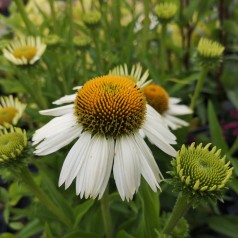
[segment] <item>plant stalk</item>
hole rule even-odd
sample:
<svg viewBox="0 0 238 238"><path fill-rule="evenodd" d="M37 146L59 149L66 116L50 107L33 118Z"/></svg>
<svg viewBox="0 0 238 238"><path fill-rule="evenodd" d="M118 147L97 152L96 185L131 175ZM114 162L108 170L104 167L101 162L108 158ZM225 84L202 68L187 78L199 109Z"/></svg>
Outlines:
<svg viewBox="0 0 238 238"><path fill-rule="evenodd" d="M109 197L108 188L107 188L100 202L101 202L101 208L103 220L106 236L108 238L113 238L112 230L111 217L109 207Z"/></svg>
<svg viewBox="0 0 238 238"><path fill-rule="evenodd" d="M40 202L46 206L56 217L70 229L73 227L73 226L70 221L65 215L65 213L58 208L50 199L38 186L35 182L32 176L29 172L29 171L26 167L22 167L21 169L20 167L20 175L22 180L26 185L31 192L38 198Z"/></svg>
<svg viewBox="0 0 238 238"><path fill-rule="evenodd" d="M195 107L199 96L204 83L205 79L207 75L208 70L207 68L203 68L201 72L200 78L198 79L195 89L194 94L193 94L190 106L190 107L193 111Z"/></svg>
<svg viewBox="0 0 238 238"><path fill-rule="evenodd" d="M166 39L167 25L166 23L162 23L161 33L160 38L160 55L159 60L160 70L162 78L164 77L165 72L167 69L167 62L166 45Z"/></svg>
<svg viewBox="0 0 238 238"><path fill-rule="evenodd" d="M192 205L192 201L190 202L188 202L187 197L182 195L182 193L180 193L178 197L174 207L171 215L168 221L163 230L163 234L167 234L167 235L171 234L171 233L180 219L182 218L191 206Z"/></svg>
<svg viewBox="0 0 238 238"><path fill-rule="evenodd" d="M22 0L14 0L14 1L17 6L21 16L24 22L26 27L29 32L29 33L34 35L35 31L34 33L34 27L33 29L32 24L27 15L25 9L24 5Z"/></svg>

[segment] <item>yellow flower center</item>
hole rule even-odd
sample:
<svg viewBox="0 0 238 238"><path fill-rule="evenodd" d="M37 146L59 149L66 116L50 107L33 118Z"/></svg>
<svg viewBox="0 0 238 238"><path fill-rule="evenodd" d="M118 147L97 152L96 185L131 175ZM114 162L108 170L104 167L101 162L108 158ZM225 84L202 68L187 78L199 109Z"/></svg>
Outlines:
<svg viewBox="0 0 238 238"><path fill-rule="evenodd" d="M0 125L3 125L5 123L9 123L11 124L17 112L18 111L14 108L10 107L6 108L0 108Z"/></svg>
<svg viewBox="0 0 238 238"><path fill-rule="evenodd" d="M168 94L161 86L153 84L152 84L145 86L143 90L147 101L149 105L151 105L155 110L161 114L168 109L168 104L169 98Z"/></svg>
<svg viewBox="0 0 238 238"><path fill-rule="evenodd" d="M116 138L122 135L131 134L140 129L144 121L146 112L146 102L143 93L135 83L126 77L122 76L116 76L109 75L95 78L89 81L78 91L75 103L75 114L79 123L82 125L85 131L90 131L93 135L98 133L108 137Z"/></svg>
<svg viewBox="0 0 238 238"><path fill-rule="evenodd" d="M13 55L17 58L26 58L27 60L31 60L35 56L37 52L37 48L32 46L24 46L17 48L13 51Z"/></svg>

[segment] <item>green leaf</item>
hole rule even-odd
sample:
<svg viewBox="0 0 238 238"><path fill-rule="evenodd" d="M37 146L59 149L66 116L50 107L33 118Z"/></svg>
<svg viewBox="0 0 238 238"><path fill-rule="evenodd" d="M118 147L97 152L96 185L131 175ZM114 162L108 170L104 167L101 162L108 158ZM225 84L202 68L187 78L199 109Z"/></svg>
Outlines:
<svg viewBox="0 0 238 238"><path fill-rule="evenodd" d="M83 217L92 206L94 204L94 200L93 199L89 199L91 200L88 200L82 204L78 205L75 210L76 216L76 220L74 224L74 228L75 228L79 225L81 220Z"/></svg>
<svg viewBox="0 0 238 238"><path fill-rule="evenodd" d="M49 226L47 222L45 225L44 231L45 233L44 234L44 238L54 238L54 236L53 236Z"/></svg>
<svg viewBox="0 0 238 238"><path fill-rule="evenodd" d="M52 180L48 174L50 171L45 168L47 167L39 167L41 168L40 172L42 180L42 183L47 192L51 198L57 205L57 206L61 207L61 209L65 211L65 213L70 220L73 221L74 219L74 217L72 209L69 204L56 187Z"/></svg>
<svg viewBox="0 0 238 238"><path fill-rule="evenodd" d="M0 199L2 202L7 203L9 199L9 195L7 190L3 187L0 187Z"/></svg>
<svg viewBox="0 0 238 238"><path fill-rule="evenodd" d="M238 216L224 215L222 216L215 216L211 218L208 222L209 227L210 227L217 232L218 232L232 238L237 238L237 232Z"/></svg>
<svg viewBox="0 0 238 238"><path fill-rule="evenodd" d="M19 182L17 181L18 182L14 182L10 185L9 189L9 193L10 199L9 203L11 206L15 206L22 197L28 193L26 188L23 186L19 186Z"/></svg>
<svg viewBox="0 0 238 238"><path fill-rule="evenodd" d="M237 22L233 20L225 20L223 24L223 27L224 31L235 36L238 36L238 29Z"/></svg>
<svg viewBox="0 0 238 238"><path fill-rule="evenodd" d="M230 160L233 167L234 167L234 171L236 174L237 176L238 174L238 160L237 159L232 157L228 155L227 158L228 156L229 162Z"/></svg>
<svg viewBox="0 0 238 238"><path fill-rule="evenodd" d="M102 238L102 236L101 235L90 232L79 231L76 231L72 232L63 237L64 238L77 238L81 237L86 238Z"/></svg>
<svg viewBox="0 0 238 238"><path fill-rule="evenodd" d="M19 230L23 228L24 226L24 224L20 222L10 222L9 225L9 227L15 230Z"/></svg>
<svg viewBox="0 0 238 238"><path fill-rule="evenodd" d="M18 93L22 92L26 92L26 91L19 82L20 81L15 80L12 80L0 79L0 86L2 86L5 91L5 92L10 93L14 93L18 92Z"/></svg>
<svg viewBox="0 0 238 238"><path fill-rule="evenodd" d="M238 86L237 82L238 74L238 67L237 69L238 58L236 57L229 57L231 58L226 57L225 60L224 64L224 68L223 73L221 77L221 81L229 99L234 105L237 109L238 107L238 96L237 98L238 92Z"/></svg>
<svg viewBox="0 0 238 238"><path fill-rule="evenodd" d="M229 186L232 190L233 188L233 191L237 192L235 193L238 194L238 179L237 178L233 178L231 182L230 181Z"/></svg>
<svg viewBox="0 0 238 238"><path fill-rule="evenodd" d="M222 149L222 152L223 154L227 152L228 151L228 147L223 137L221 128L215 112L213 105L211 101L209 101L208 106L208 118L210 130L212 143L220 149Z"/></svg>
<svg viewBox="0 0 238 238"><path fill-rule="evenodd" d="M8 233L4 233L0 235L0 238L15 238L15 235Z"/></svg>
<svg viewBox="0 0 238 238"><path fill-rule="evenodd" d="M144 231L139 233L140 237L151 237L149 238L157 237L155 230L159 228L159 209L160 211L159 197L158 192L153 192L150 188L146 182L147 181L142 180L141 187L140 185L139 195L142 205L142 218L141 229Z"/></svg>
<svg viewBox="0 0 238 238"><path fill-rule="evenodd" d="M6 223L7 225L9 223L10 213L8 204L7 207L6 205L3 213L4 220Z"/></svg>
<svg viewBox="0 0 238 238"><path fill-rule="evenodd" d="M26 238L30 237L35 234L41 231L42 231L42 225L39 221L38 219L35 219L31 221L26 225L24 227L15 237L16 238L22 238L22 237Z"/></svg>
<svg viewBox="0 0 238 238"><path fill-rule="evenodd" d="M135 238L135 237L127 233L126 231L122 230L121 231L120 230L116 236L116 238Z"/></svg>

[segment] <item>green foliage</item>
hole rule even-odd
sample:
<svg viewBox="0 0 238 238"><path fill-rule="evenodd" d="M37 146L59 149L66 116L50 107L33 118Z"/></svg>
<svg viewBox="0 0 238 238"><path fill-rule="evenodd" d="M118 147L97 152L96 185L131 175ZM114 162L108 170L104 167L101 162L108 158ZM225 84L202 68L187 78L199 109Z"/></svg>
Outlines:
<svg viewBox="0 0 238 238"><path fill-rule="evenodd" d="M238 40L238 2L232 0L222 1L208 0L190 1L166 0L159 4L168 4L170 12L157 11L158 1L152 0L137 1L133 0L105 1L69 0L65 1L43 0L28 1L14 0L8 8L9 16L0 15L0 96L12 94L27 104L27 109L17 126L27 131L28 143L26 157L26 167L10 170L0 169L0 215L3 219L3 230L0 238L29 238L33 237L50 238L76 238L80 237L91 238L157 238L184 237L209 238L212 231L232 238L237 237L237 215L224 215L215 201L204 203L198 199L192 204L195 210L187 210L186 218L181 218L170 234L163 234L163 230L169 217L173 215L172 208L179 191L184 191L185 187L178 184L178 175L173 190L167 173L171 168L171 157L146 140L167 183L160 182L161 191L154 192L142 177L139 188L130 202L121 200L112 173L108 184L109 198L108 204L110 223L103 220L104 212L101 208L101 199L85 199L75 194L76 181L68 188L58 187L59 174L63 163L73 143L52 154L39 158L33 152L35 148L31 141L32 135L52 118L41 116L38 111L56 107L52 102L66 95L70 95L76 92L73 88L80 85L95 77L105 75L116 66L126 64L130 70L134 64L140 63L144 71L149 69L149 79L165 88L169 96L181 99L181 104L190 105L193 114L180 117L190 125L172 132L177 138L177 145L172 145L176 150L180 150L182 144L189 144L193 142L206 144L210 143L220 149L234 168L233 179L227 185L231 192L219 194L219 199L224 201L225 206L229 206L229 201L234 203L238 193L237 126L237 118L227 118L230 112L238 109L238 69L237 64ZM39 36L47 47L45 51L34 64L16 65L6 59L2 50L16 37L29 36ZM208 60L201 65L198 61L197 52L198 42L203 37L224 45L225 49L214 68L207 67L213 60ZM205 52L212 50L207 46Z"/></svg>

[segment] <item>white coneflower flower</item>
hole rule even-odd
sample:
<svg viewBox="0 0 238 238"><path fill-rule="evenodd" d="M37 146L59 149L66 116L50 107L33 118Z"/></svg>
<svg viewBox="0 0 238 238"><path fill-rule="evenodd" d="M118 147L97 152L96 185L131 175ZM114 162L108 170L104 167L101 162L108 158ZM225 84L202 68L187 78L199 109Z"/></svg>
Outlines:
<svg viewBox="0 0 238 238"><path fill-rule="evenodd" d="M187 122L176 117L176 116L189 114L193 111L188 107L184 105L177 105L181 101L179 98L169 97L169 96L165 89L158 85L154 84L149 84L152 80L146 81L149 75L148 69L141 78L142 68L140 65L133 66L130 74L126 65L116 67L108 73L115 75L125 76L130 77L139 83L142 88L143 86L143 91L146 98L148 104L152 107L161 115L161 119L173 130L177 129L183 126L188 126Z"/></svg>
<svg viewBox="0 0 238 238"><path fill-rule="evenodd" d="M185 121L177 117L178 116L186 115L192 113L192 111L188 106L184 105L179 105L178 103L182 100L174 97L170 97L166 90L160 86L155 84L146 85L143 89L146 99L149 105L150 105L158 112L159 112L162 117L164 121L171 129L175 130L184 126L188 126L189 124Z"/></svg>
<svg viewBox="0 0 238 238"><path fill-rule="evenodd" d="M65 188L69 187L76 177L76 193L85 198L92 197L97 197L101 198L108 183L112 168L117 188L122 199L132 199L140 184L141 175L143 176L154 192L160 187L159 184L163 177L153 157L152 153L138 131L143 130L147 137L157 146L166 153L174 156L176 152L170 144L176 144L176 138L163 123L161 117L152 107L147 104L142 91L138 85L143 85L144 78L135 83L130 77L120 76L106 75L89 80L83 87L78 87L77 93L72 95L68 95L56 101L55 104L72 103L66 106L63 106L49 110L44 110L40 112L41 114L55 116L49 123L36 131L33 137L34 144L38 144L35 151L36 155L46 155L58 150L72 141L76 138L80 137L69 152L64 162L59 179L59 187L65 182Z"/></svg>
<svg viewBox="0 0 238 238"><path fill-rule="evenodd" d="M24 111L27 105L21 102L20 102L18 98L13 98L13 96L11 94L10 96L0 97L0 125L9 124L11 124L16 125L19 119L21 118Z"/></svg>
<svg viewBox="0 0 238 238"><path fill-rule="evenodd" d="M6 58L13 63L17 65L22 65L33 64L38 60L40 59L46 48L46 45L41 41L40 37L37 37L30 36L26 37L21 37L17 39L10 43L7 47L3 49L3 53L5 57Z"/></svg>

